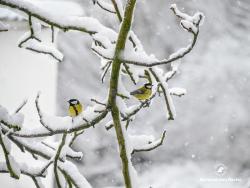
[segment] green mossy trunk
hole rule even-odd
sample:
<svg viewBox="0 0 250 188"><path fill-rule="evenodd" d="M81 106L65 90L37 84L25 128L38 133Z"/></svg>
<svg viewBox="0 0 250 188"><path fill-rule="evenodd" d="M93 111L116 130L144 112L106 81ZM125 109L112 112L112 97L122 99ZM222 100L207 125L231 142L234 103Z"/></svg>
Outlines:
<svg viewBox="0 0 250 188"><path fill-rule="evenodd" d="M123 50L124 50L129 31L130 31L136 0L128 0L126 4L126 8L125 11L124 16L118 37L115 51L114 60L112 64L112 69L110 82L109 99L108 103L111 110L111 112L116 133L120 151L120 157L122 161L122 169L125 185L126 188L132 188L131 177L130 179L129 163L127 155L125 141L121 125L120 118L120 113L118 108L116 104L117 91L118 87L118 82L120 74L121 61L119 57Z"/></svg>

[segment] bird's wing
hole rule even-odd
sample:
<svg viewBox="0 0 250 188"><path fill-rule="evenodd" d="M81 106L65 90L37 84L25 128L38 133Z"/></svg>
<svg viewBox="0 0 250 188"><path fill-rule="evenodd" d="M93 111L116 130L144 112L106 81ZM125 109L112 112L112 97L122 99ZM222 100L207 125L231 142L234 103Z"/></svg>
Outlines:
<svg viewBox="0 0 250 188"><path fill-rule="evenodd" d="M130 92L130 95L143 94L145 92L143 90L137 89L137 90Z"/></svg>

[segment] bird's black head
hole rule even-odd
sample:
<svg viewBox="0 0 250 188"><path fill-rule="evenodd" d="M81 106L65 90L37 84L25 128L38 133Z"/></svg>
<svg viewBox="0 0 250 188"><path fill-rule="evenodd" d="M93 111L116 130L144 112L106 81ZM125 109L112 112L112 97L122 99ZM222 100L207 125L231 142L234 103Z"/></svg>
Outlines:
<svg viewBox="0 0 250 188"><path fill-rule="evenodd" d="M144 84L144 87L147 89L152 89L152 85L153 86L151 83L148 83Z"/></svg>
<svg viewBox="0 0 250 188"><path fill-rule="evenodd" d="M75 105L80 103L79 100L75 99L71 99L67 101L70 105Z"/></svg>

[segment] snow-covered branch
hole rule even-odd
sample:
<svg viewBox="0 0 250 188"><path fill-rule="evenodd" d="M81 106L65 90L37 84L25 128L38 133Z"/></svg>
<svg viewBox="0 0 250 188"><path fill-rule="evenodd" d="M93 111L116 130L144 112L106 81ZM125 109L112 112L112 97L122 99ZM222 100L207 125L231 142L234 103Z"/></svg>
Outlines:
<svg viewBox="0 0 250 188"><path fill-rule="evenodd" d="M171 98L167 83L163 80L161 80L162 76L161 77L161 72L157 70L160 70L156 68L151 68L149 69L154 78L159 85L159 86L161 89L163 93L167 109L168 113L168 119L170 120L174 120L174 119L176 115L175 109L173 103L172 98Z"/></svg>
<svg viewBox="0 0 250 188"><path fill-rule="evenodd" d="M65 122L63 117L48 117L48 115L42 113L41 109L38 102L39 94L35 100L36 106L40 119L41 124L47 125L49 128L51 123L56 125L58 122L59 126L63 122L68 125L67 129L65 128L63 133L62 141L56 146L52 143L48 143L47 141L39 140L28 140L24 138L17 137L15 134L20 134L23 130L22 123L23 121L18 120L16 114L20 113L21 108L26 104L26 101L21 104L16 111L15 115L9 115L8 111L3 107L0 108L0 119L8 123L7 126L1 122L0 127L0 144L2 148L5 158L5 163L0 163L0 173L10 173L11 177L19 179L20 174L26 175L32 178L36 187L43 187L40 181L39 177L46 177L46 171L51 164L54 163L54 171L58 186L61 187L58 172L58 168L62 172L63 163L67 163L67 158L80 160L82 157L82 153L74 151L70 148L76 137L83 133L82 131L74 131L74 135L71 135L71 132L67 132L71 124L72 127L72 122L70 119L69 123ZM16 162L13 156L10 155L11 149L11 142L17 146L22 152L26 151L36 158L34 160L41 160L36 156L42 157L48 161L41 167L37 168L30 167L30 165L28 169L26 164L21 164ZM67 176L71 178L70 182L77 187L83 187L83 183L81 183L75 178L74 174L79 173L75 166L73 169L67 169L67 171L63 170L64 174L70 171L72 173ZM99 115L97 117L93 111L96 109L103 109L96 107L90 110L85 116L86 118L95 117L89 122L92 126L97 123L101 120ZM40 127L44 129L39 129L35 131L29 130L34 133L40 131L45 130L52 135L55 135L54 130L48 130ZM13 122L17 122L17 126L21 128L17 131L12 131L13 126L12 125ZM78 124L85 120L76 119L75 123ZM85 180L85 186L87 181L81 174L81 178ZM67 135L70 135L68 140L66 142ZM30 138L35 138L31 135L29 135ZM43 137L50 136L48 135L43 135ZM103 119L106 116L102 116ZM73 171L77 171L76 173Z"/></svg>
<svg viewBox="0 0 250 188"><path fill-rule="evenodd" d="M132 118L133 119L132 117L136 115L142 108L149 107L149 105L151 101L156 95L156 93L154 93L149 99L141 102L140 105L136 105L131 107L127 110L126 115L121 114L122 118L122 121L126 121Z"/></svg>
<svg viewBox="0 0 250 188"><path fill-rule="evenodd" d="M91 17L61 17L45 10L33 4L28 1L22 0L0 0L0 4L3 5L16 9L25 13L49 25L53 25L53 26L63 30L66 31L70 30L74 30L84 32L90 34L94 34L99 32L103 29L108 29L95 19Z"/></svg>
<svg viewBox="0 0 250 188"><path fill-rule="evenodd" d="M132 154L137 153L135 152L151 151L157 148L162 145L166 135L166 131L165 130L162 134L161 138L160 138L157 140L150 141L152 140L147 141L147 144L142 145L138 145L137 147L136 142L137 144L135 137L133 140L134 146L134 150L133 148Z"/></svg>
<svg viewBox="0 0 250 188"><path fill-rule="evenodd" d="M113 5L102 0L96 0L96 2L95 3L101 8L106 11L111 12L109 13L114 13L115 15L116 12L113 6L111 6Z"/></svg>
<svg viewBox="0 0 250 188"><path fill-rule="evenodd" d="M99 21L91 17L84 17L68 16L62 17L47 11L43 8L41 8L32 3L28 1L22 0L0 0L0 4L20 11L26 14L28 18L28 20L30 31L25 34L20 40L19 47L24 47L29 50L34 52L48 55L60 62L62 61L63 57L62 53L56 49L56 47L52 44L54 41L54 28L58 28L64 31L68 31L73 30L82 32L90 34L92 36L93 34L100 33L104 34L104 32L108 39L109 37L113 38L117 35L115 31L102 25ZM40 21L42 25L49 26L51 27L52 37L52 43L41 41L34 31L34 26L32 22L32 18L35 18ZM0 30L5 31L7 30L1 22L0 25Z"/></svg>
<svg viewBox="0 0 250 188"><path fill-rule="evenodd" d="M19 179L20 175L20 171L19 167L14 159L10 154L10 146L11 148L10 142L7 137L3 136L1 130L0 131L0 144L2 148L4 155L6 163L7 169L10 174L10 176L16 179Z"/></svg>
<svg viewBox="0 0 250 188"><path fill-rule="evenodd" d="M55 156L54 163L54 171L56 182L58 188L62 188L61 183L59 178L58 169L58 161L60 157L61 153L66 141L67 133L64 133L62 137L62 139L61 143L60 143Z"/></svg>
<svg viewBox="0 0 250 188"><path fill-rule="evenodd" d="M172 5L170 8L175 14L177 16L182 19L180 23L182 27L193 35L193 37L192 41L187 47L179 49L177 52L175 52L169 56L169 58L159 61L155 61L149 60L146 63L138 61L134 61L133 59L130 60L122 58L122 62L126 64L137 65L135 66L151 67L159 65L162 65L170 63L182 58L187 54L190 52L191 52L195 45L196 44L199 33L199 28L203 21L204 17L204 15L203 14L199 12L194 15L193 17L189 16L188 16L180 11L178 9L176 5Z"/></svg>
<svg viewBox="0 0 250 188"><path fill-rule="evenodd" d="M40 119L41 126L42 124L47 130L51 132L53 130L44 122L42 113L39 105L39 101L40 93L38 93L35 101L37 112Z"/></svg>

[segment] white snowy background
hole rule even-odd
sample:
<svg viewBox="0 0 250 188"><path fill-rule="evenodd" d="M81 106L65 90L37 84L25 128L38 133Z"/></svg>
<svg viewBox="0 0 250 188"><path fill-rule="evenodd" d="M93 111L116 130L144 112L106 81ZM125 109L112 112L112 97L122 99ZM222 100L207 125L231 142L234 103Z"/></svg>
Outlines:
<svg viewBox="0 0 250 188"><path fill-rule="evenodd" d="M153 188L250 188L250 182L250 152L249 148L250 136L250 89L249 85L250 77L250 34L250 2L246 0L209 0L177 0L173 1L157 0L138 0L133 29L141 40L147 52L155 54L158 58L164 58L187 43L191 37L181 30L176 19L169 10L170 3L177 3L181 9L191 14L198 10L204 12L206 19L200 32L200 37L193 51L183 59L178 75L170 82L170 86L179 86L187 89L187 94L178 100L174 99L177 112L176 121L167 121L165 110L161 103L163 101L157 99L149 109L143 111L133 123L132 133L154 134L157 138L164 128L168 131L164 145L153 151L133 155L133 161L139 174L140 180L146 184L151 184ZM41 105L48 112L66 116L67 110L67 105L66 101L70 98L78 98L87 107L90 103L90 99L95 98L99 99L107 93L108 78L103 85L100 80L99 60L90 49L91 43L90 37L78 32L58 33L58 46L64 55L64 61L58 64L46 56L38 55L17 47L16 42L23 32L23 26L15 31L0 34L0 104L6 106L12 111L25 98L29 98L29 105L24 108L26 114L35 114L33 101L37 91L42 90ZM123 181L120 170L120 162L114 130L107 131L102 125L86 131L78 140L74 147L83 152L84 156L78 165L81 166L81 171L95 188L99 188L111 186L121 186ZM69 4L58 6L61 2L55 1L49 6L52 11L61 9L62 13L92 16L101 20L105 25L117 28L119 24L116 19L93 5L91 1L74 1L80 5L69 8ZM3 187L31 187L34 185L23 177L19 182L11 180L7 175L0 175L0 181L3 182ZM240 182L201 181L201 178L240 178ZM224 176L217 176L216 167L222 163L226 168ZM36 120L36 116L30 116L25 120L30 127ZM2 19L6 19L2 11Z"/></svg>

